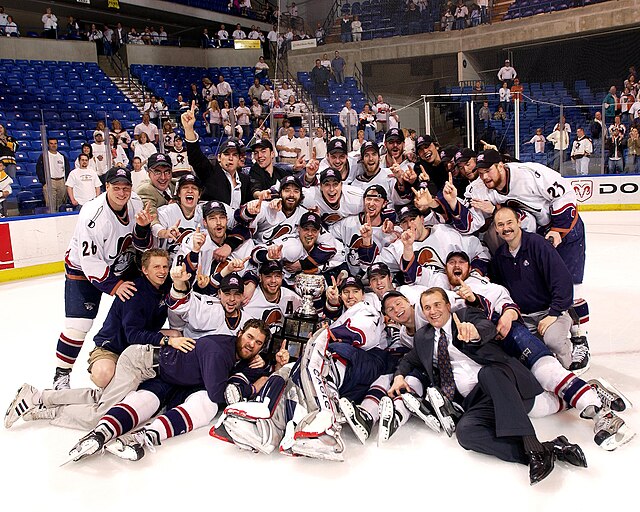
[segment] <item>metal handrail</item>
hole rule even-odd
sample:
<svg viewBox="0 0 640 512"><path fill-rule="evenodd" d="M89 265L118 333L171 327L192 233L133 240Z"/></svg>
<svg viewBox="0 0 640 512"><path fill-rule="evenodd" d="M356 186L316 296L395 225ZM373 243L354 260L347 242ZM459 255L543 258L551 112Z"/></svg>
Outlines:
<svg viewBox="0 0 640 512"><path fill-rule="evenodd" d="M372 107L376 103L375 96L371 93L369 89L364 82L364 79L362 71L356 63L354 66L354 77L357 83L360 90L364 92L366 97Z"/></svg>
<svg viewBox="0 0 640 512"><path fill-rule="evenodd" d="M329 33L332 26L339 13L341 13L342 4L342 0L335 0L322 26L326 38Z"/></svg>

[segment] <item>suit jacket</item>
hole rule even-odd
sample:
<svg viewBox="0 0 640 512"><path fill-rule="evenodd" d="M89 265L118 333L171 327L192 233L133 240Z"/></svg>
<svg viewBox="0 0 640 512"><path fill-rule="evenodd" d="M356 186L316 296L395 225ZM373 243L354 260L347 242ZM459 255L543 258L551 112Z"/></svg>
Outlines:
<svg viewBox="0 0 640 512"><path fill-rule="evenodd" d="M146 203L151 203L150 212L153 214L157 214L157 208L168 204L169 202L165 196L156 188L153 185L150 180L144 180L139 186L136 192L146 207ZM173 197L173 184L172 183L166 191Z"/></svg>
<svg viewBox="0 0 640 512"><path fill-rule="evenodd" d="M543 392L542 388L531 372L516 359L506 354L495 340L497 332L494 324L488 320L482 310L475 308L467 308L456 311L461 322L471 322L477 329L481 338L479 342L467 343L458 340L456 324L452 322L453 345L464 354L477 363L484 366L493 365L503 366L509 370L515 378L515 384L523 400L528 400ZM435 329L430 325L426 325L417 331L414 337L414 345L412 350L403 357L398 366L396 374L406 376L415 368L426 371L431 386L434 381L433 370L433 364ZM466 398L465 403L473 399L474 392L477 387Z"/></svg>
<svg viewBox="0 0 640 512"><path fill-rule="evenodd" d="M199 145L199 141L191 142L187 141L186 145L189 162L192 166L196 174L202 182L204 190L201 199L205 201L215 200L223 202L226 204L231 204L231 186L224 172L217 162L214 166L211 162L202 152ZM241 204L245 204L253 199L251 191L250 178L238 169L237 176L241 183Z"/></svg>

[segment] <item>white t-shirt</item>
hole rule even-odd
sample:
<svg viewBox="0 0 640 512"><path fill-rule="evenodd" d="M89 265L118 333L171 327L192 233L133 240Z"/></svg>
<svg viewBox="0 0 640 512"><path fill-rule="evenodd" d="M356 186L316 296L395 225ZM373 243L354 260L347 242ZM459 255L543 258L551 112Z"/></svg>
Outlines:
<svg viewBox="0 0 640 512"><path fill-rule="evenodd" d="M148 137L150 142L155 143L156 139L156 136L158 136L158 129L156 125L152 123L145 125L144 123L140 123L134 127L134 136L137 138L142 132L146 133Z"/></svg>
<svg viewBox="0 0 640 512"><path fill-rule="evenodd" d="M82 205L89 201L97 196L96 189L101 187L101 183L95 171L90 168L76 168L70 172L65 184L68 187L72 188L74 197L77 202Z"/></svg>

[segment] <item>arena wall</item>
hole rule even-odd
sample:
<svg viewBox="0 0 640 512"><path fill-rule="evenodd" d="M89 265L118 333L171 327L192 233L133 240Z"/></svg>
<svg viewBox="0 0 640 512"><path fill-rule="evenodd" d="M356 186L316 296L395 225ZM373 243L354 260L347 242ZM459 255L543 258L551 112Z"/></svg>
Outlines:
<svg viewBox="0 0 640 512"><path fill-rule="evenodd" d="M64 271L63 261L64 255L74 230L78 214L72 213L65 213L52 215L6 219L0 222L0 282L15 280ZM636 210L640 209L640 175L599 175L597 176L573 177L564 178L565 182L576 190L579 211Z"/></svg>
<svg viewBox="0 0 640 512"><path fill-rule="evenodd" d="M262 54L262 50L252 49L237 50L233 49L210 49L167 47L163 47L140 45L126 45L128 64L147 64L171 66L216 67L231 67L235 66L252 67L257 63L259 58Z"/></svg>
<svg viewBox="0 0 640 512"><path fill-rule="evenodd" d="M6 59L15 59L56 61L97 62L96 44L92 42L56 40L23 37L19 38L0 37L0 55Z"/></svg>

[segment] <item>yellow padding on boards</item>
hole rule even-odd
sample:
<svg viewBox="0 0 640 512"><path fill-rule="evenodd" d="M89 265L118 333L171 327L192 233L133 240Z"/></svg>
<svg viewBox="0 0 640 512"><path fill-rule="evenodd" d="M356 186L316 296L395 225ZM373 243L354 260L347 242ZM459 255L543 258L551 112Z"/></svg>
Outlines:
<svg viewBox="0 0 640 512"><path fill-rule="evenodd" d="M640 210L640 204L592 204L594 205L578 204L578 211L611 211L634 210Z"/></svg>
<svg viewBox="0 0 640 512"><path fill-rule="evenodd" d="M24 279L61 272L64 272L64 262L60 261L61 262L56 262L37 265L19 268L0 270L0 282L5 282Z"/></svg>

